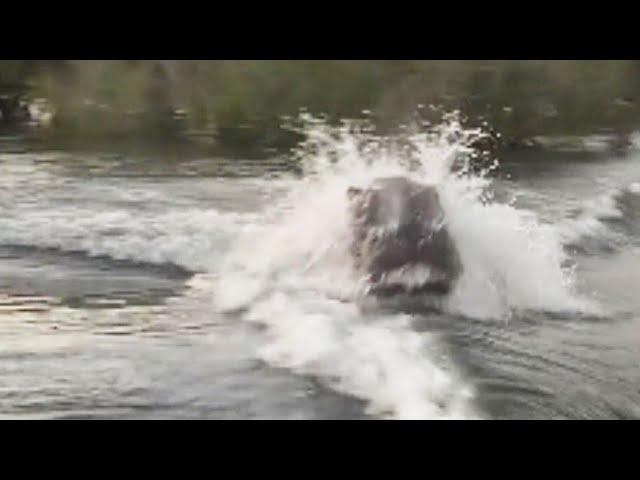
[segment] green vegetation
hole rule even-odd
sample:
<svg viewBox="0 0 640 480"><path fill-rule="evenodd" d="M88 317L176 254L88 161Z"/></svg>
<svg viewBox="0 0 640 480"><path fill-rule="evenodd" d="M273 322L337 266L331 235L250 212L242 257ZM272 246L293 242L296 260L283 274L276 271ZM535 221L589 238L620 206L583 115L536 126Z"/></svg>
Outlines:
<svg viewBox="0 0 640 480"><path fill-rule="evenodd" d="M122 138L130 136L161 138L195 138L216 141L218 145L240 150L262 150L290 145L294 138L280 128L282 116L296 114L300 109L325 114L331 119L360 116L363 110L369 110L380 128L391 128L410 119L418 105L440 105L447 109L459 109L474 122L485 120L506 138L521 139L536 135L593 133L608 129L623 133L639 127L640 61L232 61L124 61L0 61L0 98L22 98L26 100L45 97L56 111L47 134L59 138ZM3 117L7 122L9 106L4 106Z"/></svg>

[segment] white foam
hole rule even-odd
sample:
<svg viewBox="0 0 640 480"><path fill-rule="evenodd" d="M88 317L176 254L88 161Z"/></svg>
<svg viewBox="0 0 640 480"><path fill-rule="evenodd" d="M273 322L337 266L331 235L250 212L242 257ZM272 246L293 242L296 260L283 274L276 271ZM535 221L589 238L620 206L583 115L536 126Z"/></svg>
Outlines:
<svg viewBox="0 0 640 480"><path fill-rule="evenodd" d="M0 166L0 173L3 177L4 201L0 200L0 244L11 244L85 251L91 255L107 255L117 259L127 259L160 263L170 262L192 270L209 271L215 265L216 257L244 225L255 222L258 217L257 213L220 210L217 205L188 197L193 191L183 189L178 192L179 197L162 184L129 181L123 185L112 179L87 179L55 174L55 166L37 164L38 157L2 155Z"/></svg>
<svg viewBox="0 0 640 480"><path fill-rule="evenodd" d="M518 210L508 205L488 204L480 199L490 180L482 176L449 174L453 163L467 162L473 152L467 145L479 132L464 130L454 118L432 131L404 138L411 148L399 148L396 143L345 127L335 130L322 123L314 123L307 132L309 140L298 152L306 177L290 185L288 196L268 210L262 223L254 226L248 236L240 236L221 268L215 302L221 310L246 307L245 319L267 325L270 340L260 354L267 362L321 378L332 387L365 400L373 414L399 418L428 418L473 417L472 392L451 367L445 368L437 355L438 338L412 331L405 316L393 315L378 319L363 314L357 306L364 284L355 275L347 247L350 233L347 217L347 188L352 185L366 185L381 176L405 175L419 182L434 184L439 190L452 234L459 248L465 270L460 282L445 306L449 311L480 318L503 318L516 309L568 310L585 307L571 289L571 273L562 269L563 251L559 236L553 227L542 225L533 213Z"/></svg>
<svg viewBox="0 0 640 480"><path fill-rule="evenodd" d="M438 364L435 360L438 346L435 338L427 334L419 334L411 330L406 316L389 316L381 319L363 318L354 304L319 298L311 292L301 297L298 291L296 297L278 292L252 308L246 318L268 325L270 341L261 351L261 357L270 364L319 377L335 390L367 400L367 413L382 417L405 419L418 419L473 418L477 415L471 408L472 390L464 385L444 362Z"/></svg>
<svg viewBox="0 0 640 480"><path fill-rule="evenodd" d="M620 193L620 189L613 189L599 195L595 198L584 201L577 215L562 222L558 226L558 230L564 244L578 243L585 239L601 239L605 241L615 241L615 233L603 222L604 220L619 219L623 217L623 213L619 208L616 199Z"/></svg>
<svg viewBox="0 0 640 480"><path fill-rule="evenodd" d="M572 275L561 266L565 256L560 237L553 226L541 224L533 214L517 210L509 205L493 204L484 205L470 200L453 199L445 195L449 221L449 228L459 250L464 271L456 288L448 300L448 308L464 315L479 318L505 318L513 311L531 309L550 311L562 311L588 308L588 304L576 296L572 290Z"/></svg>

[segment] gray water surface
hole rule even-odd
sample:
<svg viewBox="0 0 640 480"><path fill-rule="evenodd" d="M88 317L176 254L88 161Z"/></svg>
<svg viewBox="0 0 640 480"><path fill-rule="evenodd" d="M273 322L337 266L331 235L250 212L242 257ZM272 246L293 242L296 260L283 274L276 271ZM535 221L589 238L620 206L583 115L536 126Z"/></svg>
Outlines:
<svg viewBox="0 0 640 480"><path fill-rule="evenodd" d="M148 158L55 152L37 152L6 148L0 159L0 418L221 418L348 419L369 418L363 400L336 392L316 378L269 366L255 355L264 338L260 326L241 322L231 314L217 314L211 294L190 284L196 274L216 274L216 266L234 242L234 234L280 192L275 174L283 168L275 162L265 164L210 158L164 164ZM414 310L412 328L419 332L438 332L449 356L476 392L473 402L483 418L638 418L640 414L640 198L632 185L640 180L640 155L598 156L541 151L504 158L502 187L518 194L517 207L535 211L543 221L554 223L590 215L603 231L566 246L576 267L579 289L606 306L603 315L536 312L514 314L508 321L488 321ZM607 217L606 209L598 210L600 200L613 203L623 216ZM584 211L588 202L594 203L593 211Z"/></svg>

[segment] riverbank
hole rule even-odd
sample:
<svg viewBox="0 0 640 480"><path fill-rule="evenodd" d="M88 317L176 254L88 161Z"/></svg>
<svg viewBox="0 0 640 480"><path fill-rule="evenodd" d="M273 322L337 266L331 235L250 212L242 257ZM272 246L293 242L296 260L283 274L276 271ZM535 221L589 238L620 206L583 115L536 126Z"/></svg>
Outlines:
<svg viewBox="0 0 640 480"><path fill-rule="evenodd" d="M414 120L418 110L424 119L437 124L442 111L459 110L472 126L487 126L496 135L491 148L540 148L539 138L562 136L609 135L613 151L626 149L631 134L640 128L640 61L207 61L28 61L0 61L0 96L7 96L0 131L35 122L38 126L27 134L54 143L167 142L184 143L233 156L264 158L287 151L301 139L282 127L284 117L295 117L302 110L325 116L330 123L346 118L368 118L384 133ZM32 118L23 118L26 110Z"/></svg>

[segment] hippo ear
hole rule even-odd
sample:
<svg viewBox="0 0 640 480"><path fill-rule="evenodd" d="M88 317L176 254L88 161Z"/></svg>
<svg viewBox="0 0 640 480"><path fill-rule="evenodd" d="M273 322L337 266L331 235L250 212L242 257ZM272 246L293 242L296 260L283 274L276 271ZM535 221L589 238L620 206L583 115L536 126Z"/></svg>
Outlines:
<svg viewBox="0 0 640 480"><path fill-rule="evenodd" d="M362 195L363 191L361 188L353 187L349 187L347 191L347 195L349 199L353 199L361 195Z"/></svg>

